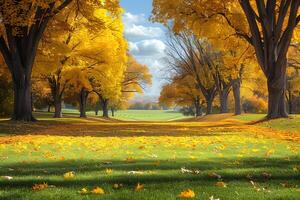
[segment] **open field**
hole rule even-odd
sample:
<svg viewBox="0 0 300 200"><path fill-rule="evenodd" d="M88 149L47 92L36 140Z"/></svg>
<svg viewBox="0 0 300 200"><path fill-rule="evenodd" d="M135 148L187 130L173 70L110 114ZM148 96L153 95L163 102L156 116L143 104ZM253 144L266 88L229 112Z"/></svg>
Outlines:
<svg viewBox="0 0 300 200"><path fill-rule="evenodd" d="M300 135L299 131L300 117L296 116L292 119L279 120L251 125L250 121L261 119L262 115L247 115L236 117L229 115L215 115L194 120L189 119L173 122L145 122L105 120L100 118L93 117L86 119L74 118L71 114L62 119L53 119L43 113L39 113L40 121L33 124L12 123L4 120L0 121L0 199L128 199L163 200L180 199L179 194L188 188L195 192L195 199L208 200L212 196L221 200L259 199L296 200L300 199ZM92 194L90 191L97 187L104 189L104 194ZM84 187L89 191L85 194L79 194ZM33 188L34 184L44 184L37 187ZM139 182L141 187L136 188Z"/></svg>
<svg viewBox="0 0 300 200"><path fill-rule="evenodd" d="M165 121L178 120L188 118L190 118L190 116L185 116L181 113L176 111L170 110L119 110L115 112L115 119L130 121ZM79 111L74 109L63 109L63 113L67 115L71 114L78 115L79 115ZM87 112L87 116L95 117L95 113L93 112ZM101 116L101 111L99 111L99 116Z"/></svg>

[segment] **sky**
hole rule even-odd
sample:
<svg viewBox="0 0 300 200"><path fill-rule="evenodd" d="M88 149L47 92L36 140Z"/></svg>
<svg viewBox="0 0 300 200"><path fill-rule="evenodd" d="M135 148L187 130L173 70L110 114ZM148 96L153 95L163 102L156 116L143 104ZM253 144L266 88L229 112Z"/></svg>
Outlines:
<svg viewBox="0 0 300 200"><path fill-rule="evenodd" d="M165 68L165 64L164 60L165 56L165 51L166 47L164 42L165 38L166 29L162 25L157 23L153 23L148 20L151 15L152 7L152 0L121 0L121 4L125 11L123 18L125 26L125 36L129 43L130 52L140 63L148 66L152 74L153 78L153 83L151 87L146 88L144 94L136 96L135 101L152 100L156 100L159 96L161 88L164 82L163 72Z"/></svg>

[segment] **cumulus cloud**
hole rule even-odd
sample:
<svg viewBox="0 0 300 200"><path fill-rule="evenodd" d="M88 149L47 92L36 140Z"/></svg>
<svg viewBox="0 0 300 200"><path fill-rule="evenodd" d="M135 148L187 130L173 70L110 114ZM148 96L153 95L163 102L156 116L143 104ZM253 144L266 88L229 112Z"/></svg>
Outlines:
<svg viewBox="0 0 300 200"><path fill-rule="evenodd" d="M154 26L148 23L144 14L140 14L136 15L128 12L124 14L123 18L125 26L125 35L128 40L137 40L146 39L159 38L163 36L164 32L161 27Z"/></svg>
<svg viewBox="0 0 300 200"><path fill-rule="evenodd" d="M131 26L133 24L140 24L145 22L145 16L144 14L140 14L136 15L129 12L126 12L123 16L123 20L125 25L127 26Z"/></svg>
<svg viewBox="0 0 300 200"><path fill-rule="evenodd" d="M130 48L131 53L136 56L145 56L149 57L154 56L163 56L165 53L166 46L165 45L161 40L155 39L151 39L147 40L143 40L138 42L129 42Z"/></svg>
<svg viewBox="0 0 300 200"><path fill-rule="evenodd" d="M160 89L164 82L162 78L163 76L162 70L165 66L164 65L163 59L165 56L165 52L166 46L164 42L164 38L165 31L162 25L155 25L147 21L147 17L143 14L133 14L128 12L124 14L123 18L125 26L125 35L129 42L130 52L139 62L148 66L153 76L153 85L145 90L145 94L149 99L149 96L153 97L157 99L159 95ZM136 97L141 99L141 94Z"/></svg>
<svg viewBox="0 0 300 200"><path fill-rule="evenodd" d="M159 27L148 27L140 25L136 25L134 24L131 26L126 28L125 33L126 37L129 39L147 38L157 38L161 37L164 33L162 29Z"/></svg>

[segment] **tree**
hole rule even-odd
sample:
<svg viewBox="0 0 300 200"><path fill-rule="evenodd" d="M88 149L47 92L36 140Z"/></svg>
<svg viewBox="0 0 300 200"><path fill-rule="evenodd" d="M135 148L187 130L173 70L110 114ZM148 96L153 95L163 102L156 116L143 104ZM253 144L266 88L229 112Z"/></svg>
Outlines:
<svg viewBox="0 0 300 200"><path fill-rule="evenodd" d="M35 121L32 115L31 102L31 77L33 66L40 40L44 32L52 18L68 6L75 8L80 12L83 10L89 12L84 14L92 18L93 20L94 11L93 7L107 8L112 11L112 13L118 10L118 1L109 0L104 3L101 1L81 1L65 0L61 1L55 0L42 0L34 1L30 0L26 1L2 0L0 2L0 15L1 19L0 26L0 50L3 56L13 78L14 88L14 110L12 118L13 120L24 121Z"/></svg>
<svg viewBox="0 0 300 200"><path fill-rule="evenodd" d="M128 101L134 97L136 93L143 93L144 89L148 86L152 84L152 76L150 73L149 68L145 65L140 64L132 55L128 54L128 60L126 66L126 70L124 73L124 78L121 83L121 90L122 94L121 94L120 98L116 98L112 101L111 99L109 104L112 114L113 117L115 112L119 108L123 109L128 107Z"/></svg>
<svg viewBox="0 0 300 200"><path fill-rule="evenodd" d="M189 77L189 75L181 77L174 77L172 82L164 86L160 94L159 103L162 106L170 107L179 106L187 106L190 108L194 108L194 112L196 117L198 117L202 115L202 105L201 98L202 100L202 95L198 88L197 89L197 84L194 80L193 78Z"/></svg>
<svg viewBox="0 0 300 200"><path fill-rule="evenodd" d="M200 2L196 0L187 1L181 0L172 3L164 0L155 0L153 14L155 20L165 23L169 20L173 20L174 29L180 29L183 27L187 27L198 33L199 27L203 26L208 20L218 24L227 23L229 28L234 32L236 36L242 38L254 47L258 63L268 80L268 91L269 95L268 108L268 113L267 118L271 119L274 118L287 117L285 105L285 79L287 64L287 53L295 30L300 20L300 16L298 14L300 3L298 0L280 0L282 1L270 0L263 1L255 0L227 0L223 1L217 0L206 1Z"/></svg>
<svg viewBox="0 0 300 200"><path fill-rule="evenodd" d="M126 66L128 58L127 51L127 42L124 37L124 29L122 19L120 15L116 18L113 18L105 13L100 13L103 18L105 18L106 28L101 31L101 37L96 37L92 40L86 45L85 54L87 61L90 65L88 67L88 79L92 88L92 92L96 93L98 95L99 101L103 111L103 117L109 117L109 103L110 101L114 102L121 97L122 93L122 82L124 79L124 74L126 70Z"/></svg>
<svg viewBox="0 0 300 200"><path fill-rule="evenodd" d="M167 43L168 49L169 63L171 70L176 74L180 76L184 75L188 75L194 79L197 83L197 87L201 92L205 98L207 106L206 114L211 114L212 110L212 104L215 97L217 93L217 86L216 86L214 73L212 73L214 63L210 57L215 57L216 55L209 50L207 45L205 47L205 41L199 39L194 35L187 32L182 32L177 34L170 33L169 41L168 39Z"/></svg>

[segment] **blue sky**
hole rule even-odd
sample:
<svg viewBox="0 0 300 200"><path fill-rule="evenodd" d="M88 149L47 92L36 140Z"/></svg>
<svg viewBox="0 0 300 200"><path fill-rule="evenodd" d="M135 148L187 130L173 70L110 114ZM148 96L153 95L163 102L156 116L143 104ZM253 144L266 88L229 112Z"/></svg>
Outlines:
<svg viewBox="0 0 300 200"><path fill-rule="evenodd" d="M164 84L162 72L165 68L164 64L165 52L166 47L164 43L166 30L161 24L153 23L148 20L151 15L152 7L152 0L121 0L121 6L125 9L125 13L123 17L125 26L125 35L128 41L129 41L130 51L139 62L148 66L153 76L153 82L152 86L146 89L144 95L137 95L136 101L148 99L157 99L160 93L161 87Z"/></svg>

